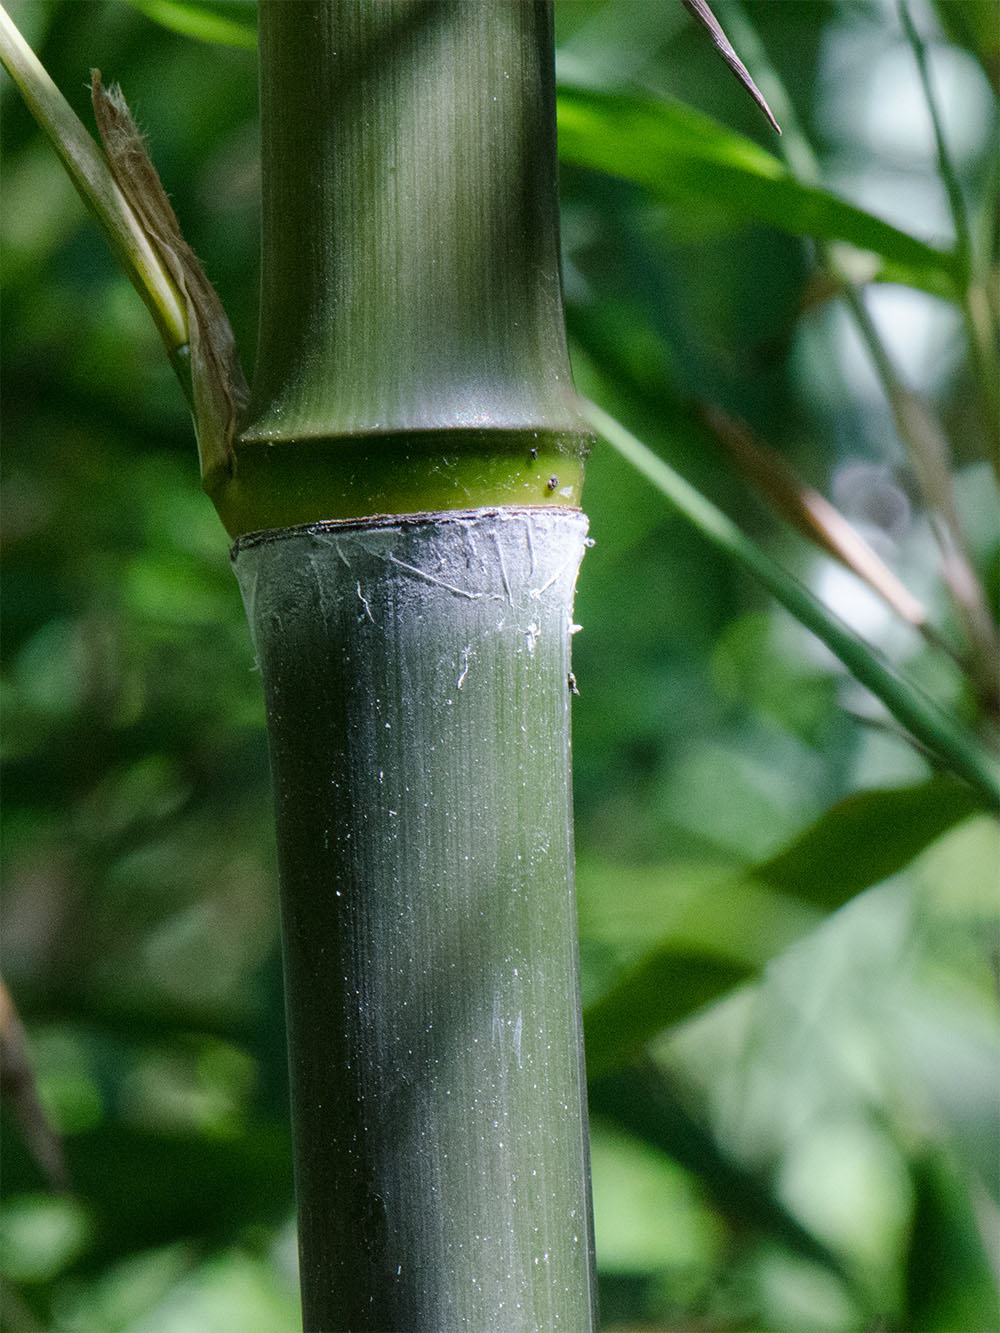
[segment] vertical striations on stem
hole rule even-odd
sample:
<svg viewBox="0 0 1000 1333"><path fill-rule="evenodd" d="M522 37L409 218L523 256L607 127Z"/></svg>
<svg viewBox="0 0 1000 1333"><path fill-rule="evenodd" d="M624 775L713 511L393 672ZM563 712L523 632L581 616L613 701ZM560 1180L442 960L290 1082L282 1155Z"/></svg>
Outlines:
<svg viewBox="0 0 1000 1333"><path fill-rule="evenodd" d="M249 414L236 446L237 474L215 499L231 532L373 513L520 504L578 504L582 454L592 438L574 397L566 346L560 281L551 5L543 2L441 4L433 0L261 0L260 15L263 223L260 338ZM399 472L407 475L412 502L401 506L397 494Z"/></svg>
<svg viewBox="0 0 1000 1333"><path fill-rule="evenodd" d="M365 523L329 523L242 539L233 550L264 680L276 795L305 1324L307 1330L475 1329L509 1333L592 1328L592 1249L572 865L569 654L573 594L587 520L571 510L523 509Z"/></svg>

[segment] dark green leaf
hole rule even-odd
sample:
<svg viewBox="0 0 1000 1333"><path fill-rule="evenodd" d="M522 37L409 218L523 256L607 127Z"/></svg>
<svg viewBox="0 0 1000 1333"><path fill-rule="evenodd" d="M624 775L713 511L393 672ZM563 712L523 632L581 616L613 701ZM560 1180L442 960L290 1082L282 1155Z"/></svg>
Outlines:
<svg viewBox="0 0 1000 1333"><path fill-rule="evenodd" d="M938 837L980 807L969 787L941 778L917 786L861 792L841 800L785 850L753 872L753 879L832 911L863 890L900 871Z"/></svg>
<svg viewBox="0 0 1000 1333"><path fill-rule="evenodd" d="M966 1184L948 1158L941 1152L927 1151L913 1163L914 1213L905 1277L906 1318L903 1327L947 1333L951 1330L997 1328L999 1314L996 1285L983 1245L983 1230L972 1209Z"/></svg>
<svg viewBox="0 0 1000 1333"><path fill-rule="evenodd" d="M756 220L791 233L831 241L840 240L881 257L885 268L872 276L890 277L946 296L954 293L956 277L955 258L822 189L800 183L777 158L753 142L681 103L637 99L562 87L559 96L559 147L562 160L632 181L650 191L658 200L736 223Z"/></svg>
<svg viewBox="0 0 1000 1333"><path fill-rule="evenodd" d="M685 1017L753 975L756 969L752 963L736 960L722 960L707 953L680 953L673 945L652 953L587 1010L585 1017L585 1040L588 1070L592 1077L598 1077L640 1052L643 1046L665 1028Z"/></svg>

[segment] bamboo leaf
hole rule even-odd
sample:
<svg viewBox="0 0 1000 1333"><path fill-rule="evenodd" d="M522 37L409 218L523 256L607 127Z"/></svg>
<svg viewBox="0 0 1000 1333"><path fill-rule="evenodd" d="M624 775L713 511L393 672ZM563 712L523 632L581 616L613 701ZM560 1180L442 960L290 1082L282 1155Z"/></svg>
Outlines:
<svg viewBox="0 0 1000 1333"><path fill-rule="evenodd" d="M257 41L256 30L252 23L220 14L200 4L184 3L180 0L130 0L134 7L151 20L176 33L212 44L250 50L256 49ZM253 6L244 6L249 15L253 12Z"/></svg>
<svg viewBox="0 0 1000 1333"><path fill-rule="evenodd" d="M970 790L948 779L935 779L918 786L861 792L838 802L782 852L718 889L724 903L748 892L762 905L763 929L727 930L724 922L714 945L705 938L700 947L671 933L587 1008L584 1017L588 1071L596 1078L630 1060L664 1028L677 1023L755 975L760 966L801 932L808 917L790 911L786 936L767 919L777 915L760 893L766 888L830 911L904 868L942 834L978 809Z"/></svg>
<svg viewBox="0 0 1000 1333"><path fill-rule="evenodd" d="M722 1214L738 1229L749 1228L769 1236L801 1256L824 1265L850 1286L851 1279L837 1255L809 1232L785 1206L764 1173L734 1159L710 1128L691 1113L664 1072L648 1060L640 1060L608 1077L592 1079L587 1092L592 1113L615 1124L671 1158L696 1176Z"/></svg>
<svg viewBox="0 0 1000 1333"><path fill-rule="evenodd" d="M903 1328L941 1330L997 1327L1000 1311L992 1256L984 1251L986 1230L971 1198L968 1187L944 1152L927 1148L913 1161L912 1174L914 1199L911 1242L905 1265L905 1308Z"/></svg>
<svg viewBox="0 0 1000 1333"><path fill-rule="evenodd" d="M755 975L757 968L752 962L722 959L707 952L681 953L674 944L653 951L586 1010L584 1017L586 1059L589 1076L596 1078L640 1055L643 1047L667 1027L679 1022Z"/></svg>
<svg viewBox="0 0 1000 1333"><path fill-rule="evenodd" d="M780 854L753 871L753 879L832 911L852 896L902 870L931 843L978 808L973 793L966 787L941 777L917 786L861 792L847 797L834 806Z"/></svg>
<svg viewBox="0 0 1000 1333"><path fill-rule="evenodd" d="M824 189L801 183L781 161L750 140L683 104L606 94L562 86L558 102L560 156L564 161L626 179L650 191L657 199L734 222L758 221L790 233L829 241L840 240L881 257L883 264L877 276L904 282L950 298L955 293L958 270L956 257L912 236Z"/></svg>

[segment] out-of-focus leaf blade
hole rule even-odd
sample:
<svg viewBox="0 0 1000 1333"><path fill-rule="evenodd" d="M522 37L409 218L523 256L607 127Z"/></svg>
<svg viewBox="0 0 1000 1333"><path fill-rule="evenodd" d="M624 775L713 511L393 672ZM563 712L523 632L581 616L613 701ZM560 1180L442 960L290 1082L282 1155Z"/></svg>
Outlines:
<svg viewBox="0 0 1000 1333"><path fill-rule="evenodd" d="M186 3L181 0L129 0L133 5L149 18L171 31L212 44L252 50L256 49L257 41L256 31L251 22L224 15L196 3ZM240 6L249 14L253 10L248 6Z"/></svg>
<svg viewBox="0 0 1000 1333"><path fill-rule="evenodd" d="M850 1280L837 1256L812 1234L785 1208L764 1174L742 1165L727 1154L708 1127L695 1118L676 1094L668 1078L651 1062L645 1059L616 1072L613 1077L593 1078L588 1085L590 1112L612 1122L668 1156L694 1174L711 1195L714 1203L737 1229L747 1228L769 1236L795 1253L829 1268L850 1285Z"/></svg>
<svg viewBox="0 0 1000 1333"><path fill-rule="evenodd" d="M800 183L783 163L757 144L681 103L648 100L562 87L559 94L559 147L562 160L632 181L662 201L739 222L760 221L790 233L830 241L843 241L882 258L884 268L876 275L902 281L940 295L953 296L957 277L957 261L950 252L938 249L825 190Z"/></svg>
<svg viewBox="0 0 1000 1333"><path fill-rule="evenodd" d="M999 1314L996 1283L983 1244L982 1231L969 1196L968 1186L945 1155L928 1151L914 1162L914 1214L905 1275L905 1311L903 1327L944 1332L957 1329L996 1328Z"/></svg>
<svg viewBox="0 0 1000 1333"><path fill-rule="evenodd" d="M708 953L680 953L673 944L649 955L586 1011L585 1018L585 1039L588 1071L597 1078L640 1053L643 1047L661 1031L753 976L757 968L751 962L721 959Z"/></svg>
<svg viewBox="0 0 1000 1333"><path fill-rule="evenodd" d="M88 1266L117 1261L139 1249L198 1238L222 1239L231 1236L235 1225L246 1227L274 1225L289 1214L293 1205L289 1142L284 1130L267 1122L257 1122L233 1138L165 1132L110 1122L68 1137L66 1147L74 1193L96 1222L86 1261ZM6 1155L6 1187L9 1198L38 1189L38 1172L21 1145L12 1139Z"/></svg>
<svg viewBox="0 0 1000 1333"><path fill-rule="evenodd" d="M577 862L577 884L581 930L588 944L603 945L618 959L617 975L646 956L651 938L664 947L669 943L675 954L705 955L760 966L821 923L823 913L815 907L764 885L733 876L732 864L673 861L651 865L623 865L584 856ZM608 894L608 885L614 885L615 893Z"/></svg>
<svg viewBox="0 0 1000 1333"><path fill-rule="evenodd" d="M902 870L909 862L946 831L979 808L969 787L941 778L916 786L860 792L839 801L785 850L753 872L753 879L830 910L840 906L854 895Z"/></svg>
<svg viewBox="0 0 1000 1333"><path fill-rule="evenodd" d="M1000 96L1000 18L995 0L933 0L936 17L950 40L968 50L981 64L995 92Z"/></svg>
<svg viewBox="0 0 1000 1333"><path fill-rule="evenodd" d="M738 893L740 884L757 894L764 886L831 911L903 868L943 833L980 808L972 791L943 777L918 786L862 792L841 800L780 853L722 890L729 898ZM660 1031L697 1011L751 977L782 946L781 931L744 929L738 936L722 928L715 951L707 940L699 945L673 933L615 981L587 1008L584 1018L588 1069L595 1078L630 1060ZM788 932L793 938L797 932L794 918Z"/></svg>

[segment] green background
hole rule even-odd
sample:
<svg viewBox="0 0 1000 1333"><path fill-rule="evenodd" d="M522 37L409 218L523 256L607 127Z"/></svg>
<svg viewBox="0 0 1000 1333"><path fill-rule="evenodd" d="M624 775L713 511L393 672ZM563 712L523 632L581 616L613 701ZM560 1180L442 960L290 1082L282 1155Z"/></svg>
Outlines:
<svg viewBox="0 0 1000 1333"><path fill-rule="evenodd" d="M606 444L590 458L584 496L593 538L578 588L574 713L579 910L592 1098L594 1183L603 1319L608 1329L985 1330L1000 1327L994 1261L1000 1198L997 846L995 824L908 744L836 660L692 529ZM41 1098L64 1139L73 1193L49 1194L9 1098L4 1115L3 1326L12 1330L280 1332L298 1321L274 870L262 699L223 531L201 489L187 412L147 314L3 76L4 976L24 1021ZM947 638L961 644L928 514L875 377L805 233L857 241L852 258L897 281L874 288L870 305L886 344L944 421L953 448L952 478L974 558L996 597L997 498L986 429L952 293L951 225L913 60L893 6L872 0L758 0L746 9L816 148L832 199L803 200L730 131L778 152L768 127L675 0L567 0L556 7L563 122L564 277L577 386L625 422L969 726L985 725L966 675L778 521L733 470L694 409L715 402L743 420L846 512L923 602ZM185 231L227 306L245 366L254 364L257 254L256 77L253 49L205 43L162 26L207 9L118 0L21 0L10 11L85 121L90 67L124 86ZM996 10L972 0L912 8L931 50L955 167L986 249L996 202ZM236 2L207 10L252 31L253 5ZM713 128L663 99L677 99L718 121Z"/></svg>

